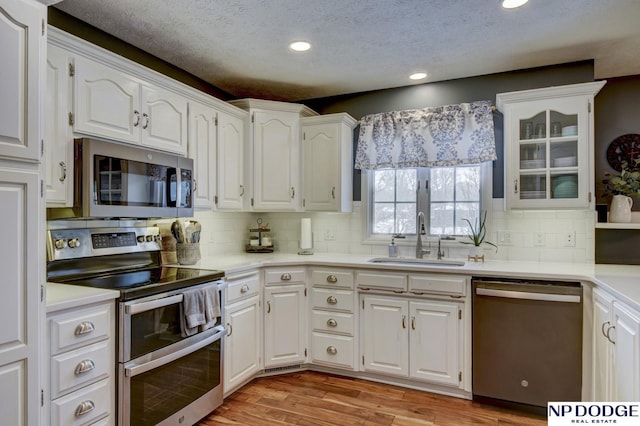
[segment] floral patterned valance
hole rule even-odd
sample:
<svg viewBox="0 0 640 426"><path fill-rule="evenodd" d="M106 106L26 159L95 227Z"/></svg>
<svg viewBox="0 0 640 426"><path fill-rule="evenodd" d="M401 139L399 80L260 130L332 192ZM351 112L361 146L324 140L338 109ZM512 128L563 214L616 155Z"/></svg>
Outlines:
<svg viewBox="0 0 640 426"><path fill-rule="evenodd" d="M495 160L496 156L492 109L491 101L476 101L478 102L367 115L361 119L360 130L355 162L355 169L405 168L449 166L478 163Z"/></svg>

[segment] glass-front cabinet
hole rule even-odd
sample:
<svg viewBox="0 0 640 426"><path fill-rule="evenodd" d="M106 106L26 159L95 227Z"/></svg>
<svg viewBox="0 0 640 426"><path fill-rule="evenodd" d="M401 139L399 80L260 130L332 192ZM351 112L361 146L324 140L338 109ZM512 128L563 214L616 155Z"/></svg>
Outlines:
<svg viewBox="0 0 640 426"><path fill-rule="evenodd" d="M498 109L504 113L506 179L505 196L508 208L522 209L553 208L590 208L596 203L592 195L594 184L593 157L593 98L606 82L597 82L508 93L497 95Z"/></svg>

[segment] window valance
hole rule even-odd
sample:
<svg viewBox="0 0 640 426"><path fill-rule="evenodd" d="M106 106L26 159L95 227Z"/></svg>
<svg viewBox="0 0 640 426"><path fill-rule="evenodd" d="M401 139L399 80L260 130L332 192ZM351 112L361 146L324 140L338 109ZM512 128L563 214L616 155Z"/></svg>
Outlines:
<svg viewBox="0 0 640 426"><path fill-rule="evenodd" d="M491 101L478 101L470 103L382 113L364 116L361 120L355 163L356 169L370 169L450 166L479 163L496 160L496 154Z"/></svg>

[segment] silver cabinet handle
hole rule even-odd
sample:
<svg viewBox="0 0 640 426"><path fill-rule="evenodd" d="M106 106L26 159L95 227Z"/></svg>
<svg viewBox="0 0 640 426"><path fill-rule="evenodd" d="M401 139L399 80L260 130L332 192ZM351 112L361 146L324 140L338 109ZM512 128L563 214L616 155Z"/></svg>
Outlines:
<svg viewBox="0 0 640 426"><path fill-rule="evenodd" d="M143 113L142 116L144 120L144 122L142 126L143 129L147 129L150 121L150 118L148 114L147 113Z"/></svg>
<svg viewBox="0 0 640 426"><path fill-rule="evenodd" d="M333 346L329 346L328 348L327 346L326 352L331 355L334 355L338 353L337 348L336 348Z"/></svg>
<svg viewBox="0 0 640 426"><path fill-rule="evenodd" d="M330 283L336 283L338 280L336 276L334 275L329 275L328 277L327 275L326 281Z"/></svg>
<svg viewBox="0 0 640 426"><path fill-rule="evenodd" d="M92 360L86 359L88 360L84 360L77 364L76 369L75 367L74 374L77 376L81 375L95 369L95 364Z"/></svg>
<svg viewBox="0 0 640 426"><path fill-rule="evenodd" d="M281 280L283 281L287 281L291 280L292 277L291 276L289 273L283 273L281 276Z"/></svg>
<svg viewBox="0 0 640 426"><path fill-rule="evenodd" d="M404 314L402 317L402 328L405 329L406 329L406 317Z"/></svg>
<svg viewBox="0 0 640 426"><path fill-rule="evenodd" d="M605 330L605 326L608 324L610 324L610 321L607 321L603 323L601 327L601 331L604 337L608 338L607 333Z"/></svg>
<svg viewBox="0 0 640 426"><path fill-rule="evenodd" d="M67 174L67 166L65 162L63 161L62 160L59 164L62 170L62 175L59 179L60 182L64 182L66 180Z"/></svg>
<svg viewBox="0 0 640 426"><path fill-rule="evenodd" d="M198 187L197 178L194 178L193 181L194 181L194 185L193 192L197 192Z"/></svg>
<svg viewBox="0 0 640 426"><path fill-rule="evenodd" d="M246 284L242 285L242 286L240 290L241 293L245 293L249 291L249 286Z"/></svg>
<svg viewBox="0 0 640 426"><path fill-rule="evenodd" d="M94 331L95 327L93 323L89 321L84 321L82 322L76 326L74 333L77 337L78 336L90 333Z"/></svg>
<svg viewBox="0 0 640 426"><path fill-rule="evenodd" d="M233 331L232 329L232 325L229 323L226 324L226 325L229 331L228 330L227 337L231 336Z"/></svg>
<svg viewBox="0 0 640 426"><path fill-rule="evenodd" d="M94 402L90 400L87 400L82 402L76 407L75 414L76 417L80 417L94 410L95 406Z"/></svg>
<svg viewBox="0 0 640 426"><path fill-rule="evenodd" d="M514 193L517 194L518 192L518 181L516 178L514 181Z"/></svg>
<svg viewBox="0 0 640 426"><path fill-rule="evenodd" d="M333 296L329 296L326 300L328 304L334 305L338 303L338 302L337 298Z"/></svg>
<svg viewBox="0 0 640 426"><path fill-rule="evenodd" d="M416 329L415 322L415 318L413 315L411 318L411 329L414 330Z"/></svg>
<svg viewBox="0 0 640 426"><path fill-rule="evenodd" d="M139 125L140 119L140 115L139 111L135 110L134 111L134 119L133 126L136 127Z"/></svg>
<svg viewBox="0 0 640 426"><path fill-rule="evenodd" d="M328 327L336 327L338 324L336 320L332 318L330 319L328 319L326 323Z"/></svg>
<svg viewBox="0 0 640 426"><path fill-rule="evenodd" d="M335 186L333 187L332 188L331 195L333 200L334 199L336 198L335 195L335 188L336 190Z"/></svg>
<svg viewBox="0 0 640 426"><path fill-rule="evenodd" d="M295 196L295 188L293 187L291 187L291 198L292 200Z"/></svg>
<svg viewBox="0 0 640 426"><path fill-rule="evenodd" d="M270 301L267 301L267 313L270 313L271 312L271 308Z"/></svg>
<svg viewBox="0 0 640 426"><path fill-rule="evenodd" d="M242 197L243 195L244 197L245 189L243 185L240 185L240 194L238 194Z"/></svg>
<svg viewBox="0 0 640 426"><path fill-rule="evenodd" d="M615 330L615 326L614 325L610 325L607 329L605 337L609 340L610 343L615 344L617 343L611 338L610 333L612 329Z"/></svg>

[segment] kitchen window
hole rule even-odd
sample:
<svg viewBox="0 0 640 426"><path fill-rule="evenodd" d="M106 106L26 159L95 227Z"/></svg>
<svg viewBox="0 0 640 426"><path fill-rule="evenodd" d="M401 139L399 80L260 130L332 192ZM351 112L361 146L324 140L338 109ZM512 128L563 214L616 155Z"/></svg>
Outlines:
<svg viewBox="0 0 640 426"><path fill-rule="evenodd" d="M466 218L475 223L484 204L483 197L490 187L490 163L469 165L431 168L378 169L365 172L366 203L368 215L367 240L388 239L389 235L398 234L414 236L418 233L416 217L419 211L425 212L425 233L434 237L438 235L457 236L468 234L468 224L462 219Z"/></svg>

